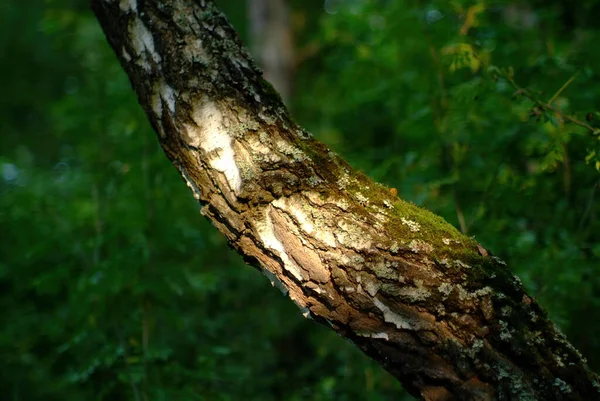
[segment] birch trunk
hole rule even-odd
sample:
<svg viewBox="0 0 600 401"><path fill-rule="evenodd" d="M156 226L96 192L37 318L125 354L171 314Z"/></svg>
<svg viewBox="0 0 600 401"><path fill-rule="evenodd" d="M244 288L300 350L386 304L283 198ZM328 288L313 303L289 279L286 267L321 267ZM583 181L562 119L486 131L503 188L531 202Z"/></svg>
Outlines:
<svg viewBox="0 0 600 401"><path fill-rule="evenodd" d="M436 215L396 198L388 189L356 171L324 145L318 142L292 120L281 100L254 65L230 24L210 0L92 0L92 6L110 43L128 75L165 152L202 206L202 213L209 218L247 262L255 266L298 305L304 316L326 325L348 339L393 374L412 395L427 400L591 400L600 398L598 376L589 370L583 358L556 329L537 302L526 294L518 278L497 258Z"/></svg>

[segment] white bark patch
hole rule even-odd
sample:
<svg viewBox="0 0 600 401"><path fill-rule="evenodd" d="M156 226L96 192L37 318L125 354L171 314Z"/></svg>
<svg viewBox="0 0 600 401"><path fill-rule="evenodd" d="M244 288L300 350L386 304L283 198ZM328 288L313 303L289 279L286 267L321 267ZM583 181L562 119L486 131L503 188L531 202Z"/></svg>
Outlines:
<svg viewBox="0 0 600 401"><path fill-rule="evenodd" d="M379 290L379 285L374 279L373 281L369 281L365 282L364 288L366 292L370 295L374 297L377 293Z"/></svg>
<svg viewBox="0 0 600 401"><path fill-rule="evenodd" d="M298 223L301 229L309 235L331 248L335 248L337 245L335 238L330 228L326 227L323 222L310 216L304 211L302 202L297 199L290 199L280 198L272 202L273 206L290 214Z"/></svg>
<svg viewBox="0 0 600 401"><path fill-rule="evenodd" d="M297 205L289 201L289 206L284 198L279 198L272 202L273 206L282 210L285 210L291 214L300 225L301 229L310 235L314 232L314 227L311 221L309 221L308 217L301 208Z"/></svg>
<svg viewBox="0 0 600 401"><path fill-rule="evenodd" d="M176 92L167 84L161 79L155 83L152 92L150 103L153 111L158 119L162 119L163 108L163 104L166 104L169 111L173 115L175 111L176 98ZM159 120L159 133L161 137L165 136L164 128L161 122Z"/></svg>
<svg viewBox="0 0 600 401"><path fill-rule="evenodd" d="M147 57L149 53L155 63L160 65L161 58L160 54L157 53L155 49L153 36L144 24L139 18L134 18L129 26L129 35L131 38L134 51L139 58L138 62L146 71L150 71L151 67Z"/></svg>
<svg viewBox="0 0 600 401"><path fill-rule="evenodd" d="M379 333L374 333L362 332L356 334L363 337L369 337L375 339L380 339L389 340L389 337L387 333L382 333L384 332Z"/></svg>
<svg viewBox="0 0 600 401"><path fill-rule="evenodd" d="M160 94L160 89L161 83L157 82L154 86L151 98L151 106L154 113L159 119L162 118L162 102Z"/></svg>
<svg viewBox="0 0 600 401"><path fill-rule="evenodd" d="M275 233L272 220L269 214L269 207L266 209L264 222L261 224L257 224L257 228L259 236L265 247L277 252L278 255L282 261L284 269L290 272L299 282L304 281L300 271L293 261L291 260L286 251L282 242L277 237Z"/></svg>
<svg viewBox="0 0 600 401"><path fill-rule="evenodd" d="M178 165L177 167L185 181L187 186L192 190L194 198L197 200L201 199L200 198L200 194L201 194L200 190L189 177L186 171L183 167Z"/></svg>
<svg viewBox="0 0 600 401"><path fill-rule="evenodd" d="M135 0L120 0L119 2L119 6L121 10L126 12L129 11L136 12L137 10L137 1Z"/></svg>
<svg viewBox="0 0 600 401"><path fill-rule="evenodd" d="M162 100L166 103L168 108L172 115L175 113L176 105L176 93L174 89L167 84L163 82L162 81L161 92L161 96Z"/></svg>
<svg viewBox="0 0 600 401"><path fill-rule="evenodd" d="M125 48L124 46L122 49L122 55L126 62L130 62L132 58Z"/></svg>
<svg viewBox="0 0 600 401"><path fill-rule="evenodd" d="M301 313L304 318L310 319L312 320L311 312L310 311L308 307L301 309Z"/></svg>
<svg viewBox="0 0 600 401"><path fill-rule="evenodd" d="M300 310L301 313L303 317L307 318L312 319L311 313L305 300L302 298L297 297L294 292L290 292L289 295L290 299L295 303Z"/></svg>
<svg viewBox="0 0 600 401"><path fill-rule="evenodd" d="M287 289L284 285L278 278L277 276L265 269L261 269L264 276L268 278L272 285L272 286L277 288L281 291L283 295L287 295L288 294L288 290Z"/></svg>
<svg viewBox="0 0 600 401"><path fill-rule="evenodd" d="M409 329L409 330L413 328L411 324L408 321L392 311L391 309L378 299L374 297L374 303L377 308L383 313L384 319L386 322L394 324L398 329Z"/></svg>
<svg viewBox="0 0 600 401"><path fill-rule="evenodd" d="M236 156L233 147L233 139L228 133L224 125L224 121L223 116L214 101L207 99L195 102L193 107L192 118L196 126L185 125L184 133L189 144L196 148L200 148L205 151L210 166L219 172L223 173L231 189L234 193L239 194L241 189L242 181L240 170L236 164Z"/></svg>

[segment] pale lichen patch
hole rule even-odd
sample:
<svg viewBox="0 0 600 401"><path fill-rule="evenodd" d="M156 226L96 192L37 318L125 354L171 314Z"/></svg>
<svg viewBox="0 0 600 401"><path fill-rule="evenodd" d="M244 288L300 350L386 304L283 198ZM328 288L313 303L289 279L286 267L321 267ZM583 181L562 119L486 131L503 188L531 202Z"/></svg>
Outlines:
<svg viewBox="0 0 600 401"><path fill-rule="evenodd" d="M471 358L475 358L478 353L484 348L484 341L480 339L476 339L473 343L468 351L467 351L471 357Z"/></svg>
<svg viewBox="0 0 600 401"><path fill-rule="evenodd" d="M471 298L471 293L468 292L463 286L459 285L458 285L455 287L458 293L459 299L462 301L466 300Z"/></svg>
<svg viewBox="0 0 600 401"><path fill-rule="evenodd" d="M387 261L381 261L373 265L372 269L376 276L381 279L382 278L390 280L398 280L399 274L397 270L397 263L393 263L386 260Z"/></svg>
<svg viewBox="0 0 600 401"><path fill-rule="evenodd" d="M568 394L572 392L572 389L570 385L564 381L559 378L555 378L554 383L553 381L553 386L558 387L561 392Z"/></svg>
<svg viewBox="0 0 600 401"><path fill-rule="evenodd" d="M501 327L499 336L501 340L505 340L506 341L510 340L512 336L509 330L507 322L500 320L499 319L500 329Z"/></svg>
<svg viewBox="0 0 600 401"><path fill-rule="evenodd" d="M209 60L209 57L206 52L202 45L202 42L196 38L187 39L181 50L181 53L185 59L192 63L199 63L208 64Z"/></svg>
<svg viewBox="0 0 600 401"><path fill-rule="evenodd" d="M296 131L296 135L301 138L304 139L310 139L312 136L313 135L309 132L303 129L297 129Z"/></svg>
<svg viewBox="0 0 600 401"><path fill-rule="evenodd" d="M340 178L338 181L338 188L341 190L347 188L347 186L351 183L349 174L348 173L344 173Z"/></svg>
<svg viewBox="0 0 600 401"><path fill-rule="evenodd" d="M473 292L475 297L481 297L492 294L493 293L493 289L491 287L487 286Z"/></svg>
<svg viewBox="0 0 600 401"><path fill-rule="evenodd" d="M421 240L412 240L408 245L409 249L414 253L419 253L422 251L426 253L430 253L434 250L433 246L426 242Z"/></svg>
<svg viewBox="0 0 600 401"><path fill-rule="evenodd" d="M402 217L401 220L401 222L409 228L411 232L419 232L421 228L421 227L419 223Z"/></svg>
<svg viewBox="0 0 600 401"><path fill-rule="evenodd" d="M280 152L288 156L295 162L303 162L309 159L304 152L298 148L290 144L286 141L282 140L278 140L275 144L276 149Z"/></svg>
<svg viewBox="0 0 600 401"><path fill-rule="evenodd" d="M368 205L369 201L367 197L360 192L356 192L355 196L358 202L362 205Z"/></svg>
<svg viewBox="0 0 600 401"><path fill-rule="evenodd" d="M315 175L311 175L307 180L307 182L311 187L315 187L319 185L319 184L323 182L324 181Z"/></svg>
<svg viewBox="0 0 600 401"><path fill-rule="evenodd" d="M427 300L431 294L427 289L423 287L421 282L421 285L417 284L416 287L411 287L405 286L398 289L398 295L407 298L411 302L417 302Z"/></svg>
<svg viewBox="0 0 600 401"><path fill-rule="evenodd" d="M267 141L260 138L264 135L268 137L264 131L259 134L258 138L254 135L250 135L246 137L246 140L254 156L253 156L256 161L271 164L277 163L281 161L281 157L269 147Z"/></svg>
<svg viewBox="0 0 600 401"><path fill-rule="evenodd" d="M270 138L268 134L265 131L261 131L259 134L259 140L264 144L270 144Z"/></svg>
<svg viewBox="0 0 600 401"><path fill-rule="evenodd" d="M556 362L559 367L564 367L565 365L560 355L555 354L554 357L554 358Z"/></svg>
<svg viewBox="0 0 600 401"><path fill-rule="evenodd" d="M356 254L349 256L344 253L338 257L338 262L343 266L347 266L351 267L356 270L362 270L365 260L361 255ZM358 281L360 282L360 276L357 277Z"/></svg>
<svg viewBox="0 0 600 401"><path fill-rule="evenodd" d="M499 258L495 256L492 256L492 259L497 263L503 266L507 266L507 265L504 261Z"/></svg>
<svg viewBox="0 0 600 401"><path fill-rule="evenodd" d="M259 119L268 125L276 125L277 121L271 114L270 112L264 113L262 111L258 113L258 115Z"/></svg>
<svg viewBox="0 0 600 401"><path fill-rule="evenodd" d="M334 234L337 239L339 243L350 248L358 250L368 249L371 248L372 244L368 236L357 225L351 224L341 219L336 225L341 229L336 231L335 230Z"/></svg>

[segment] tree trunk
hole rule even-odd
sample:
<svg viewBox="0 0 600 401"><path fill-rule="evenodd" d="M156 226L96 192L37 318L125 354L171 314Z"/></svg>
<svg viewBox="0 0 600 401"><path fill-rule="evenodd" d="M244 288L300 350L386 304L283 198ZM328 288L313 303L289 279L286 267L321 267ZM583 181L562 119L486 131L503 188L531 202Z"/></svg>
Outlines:
<svg viewBox="0 0 600 401"><path fill-rule="evenodd" d="M292 33L289 8L286 0L247 0L249 14L251 39L251 51L264 74L265 79L271 83L286 103L290 99L292 88L292 76L294 59Z"/></svg>
<svg viewBox="0 0 600 401"><path fill-rule="evenodd" d="M504 263L436 215L397 198L388 189L352 169L348 164L292 121L280 99L249 58L232 27L210 0L92 0L92 6L110 43L128 75L165 152L202 205L202 213L209 218L247 262L257 267L299 306L304 316L326 325L348 339L397 377L410 393L425 400L591 400L600 398L598 379L578 353L548 319L541 307L526 294L519 280L506 267Z"/></svg>

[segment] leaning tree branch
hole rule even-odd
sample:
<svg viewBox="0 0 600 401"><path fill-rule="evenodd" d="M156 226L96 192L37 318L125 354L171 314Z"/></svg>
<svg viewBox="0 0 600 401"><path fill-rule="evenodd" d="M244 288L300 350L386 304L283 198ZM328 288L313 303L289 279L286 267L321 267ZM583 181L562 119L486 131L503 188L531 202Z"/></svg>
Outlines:
<svg viewBox="0 0 600 401"><path fill-rule="evenodd" d="M485 400L498 399L587 400L598 398L598 377L589 370L583 358L556 329L537 302L526 294L520 282L501 261L436 215L397 198L389 190L352 169L347 163L297 125L248 55L230 24L210 0L91 0L92 6L152 125L165 152L202 205L202 211L227 238L230 244L251 264L257 267L300 307L303 315L326 325L348 339L397 377L411 394L426 400Z"/></svg>

